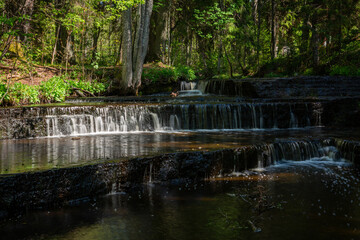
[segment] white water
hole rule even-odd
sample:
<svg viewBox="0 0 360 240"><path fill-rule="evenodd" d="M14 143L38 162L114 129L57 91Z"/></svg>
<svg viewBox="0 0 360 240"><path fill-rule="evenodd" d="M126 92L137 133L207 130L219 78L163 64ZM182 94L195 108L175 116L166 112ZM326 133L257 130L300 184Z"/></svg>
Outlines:
<svg viewBox="0 0 360 240"><path fill-rule="evenodd" d="M181 91L188 90L195 90L197 87L197 83L195 82L190 82L182 81L180 87L181 85Z"/></svg>
<svg viewBox="0 0 360 240"><path fill-rule="evenodd" d="M258 103L222 104L195 104L153 105L113 105L102 107L87 106L77 107L67 107L49 108L46 118L46 124L47 136L51 137L58 136L67 136L120 133L137 132L150 132L192 131L196 130L205 131L211 131L228 130L232 131L247 130L259 130L270 129L285 128L309 127L309 121L300 121L305 117L294 114L291 104L281 103ZM280 127L278 116L286 114L286 110L291 122L287 125L283 119ZM309 115L312 113L308 112L305 114Z"/></svg>

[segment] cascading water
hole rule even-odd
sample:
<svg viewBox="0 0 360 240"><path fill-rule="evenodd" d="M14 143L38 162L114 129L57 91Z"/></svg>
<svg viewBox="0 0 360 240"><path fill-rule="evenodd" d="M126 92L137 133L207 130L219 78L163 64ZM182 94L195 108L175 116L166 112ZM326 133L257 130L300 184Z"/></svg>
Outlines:
<svg viewBox="0 0 360 240"><path fill-rule="evenodd" d="M180 84L181 91L188 90L195 90L197 87L197 83L195 82L190 82L182 81Z"/></svg>
<svg viewBox="0 0 360 240"><path fill-rule="evenodd" d="M340 139L336 139L335 142L335 146L343 153L343 157L355 163L359 164L360 162L360 142L356 141L346 140Z"/></svg>
<svg viewBox="0 0 360 240"><path fill-rule="evenodd" d="M324 161L336 162L340 161L343 157L348 155L350 151L347 150L341 153L340 150L326 141L298 140L286 140L282 141L278 141L272 144L260 145L239 149L237 156L234 160L234 165L229 175L238 175L242 170L247 169L251 166L255 169L262 169L265 167L285 162L303 162L309 160L315 161L320 163Z"/></svg>
<svg viewBox="0 0 360 240"><path fill-rule="evenodd" d="M46 117L46 128L48 136L60 136L113 133L153 131L192 130L253 129L269 129L282 128L305 127L311 126L309 119L313 116L306 103L302 104L280 103L234 103L228 104L224 103L222 104L203 104L143 105L110 105L102 107L86 106L81 107L49 108ZM301 112L293 111L296 108L306 110Z"/></svg>

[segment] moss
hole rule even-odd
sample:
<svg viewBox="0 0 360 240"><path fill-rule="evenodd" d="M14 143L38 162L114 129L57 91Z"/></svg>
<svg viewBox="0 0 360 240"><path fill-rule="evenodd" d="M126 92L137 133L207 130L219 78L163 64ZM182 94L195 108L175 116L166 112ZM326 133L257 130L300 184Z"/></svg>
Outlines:
<svg viewBox="0 0 360 240"><path fill-rule="evenodd" d="M13 41L10 45L8 52L9 52L23 60L25 59L25 56L24 51L22 47L21 43L17 42L18 41Z"/></svg>

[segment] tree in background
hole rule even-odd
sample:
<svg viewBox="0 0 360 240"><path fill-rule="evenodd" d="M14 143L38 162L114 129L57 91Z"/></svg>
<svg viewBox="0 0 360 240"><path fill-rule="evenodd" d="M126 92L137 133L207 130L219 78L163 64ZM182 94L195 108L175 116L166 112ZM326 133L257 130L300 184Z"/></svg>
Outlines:
<svg viewBox="0 0 360 240"><path fill-rule="evenodd" d="M123 14L123 60L122 77L121 84L123 89L128 89L132 91L138 96L138 90L141 85L141 79L143 67L148 48L149 36L150 18L152 13L153 5L153 0L146 0L144 4L142 3L137 5L136 24L136 29L134 41L132 39L133 34L132 19L132 9L130 8L126 10Z"/></svg>
<svg viewBox="0 0 360 240"><path fill-rule="evenodd" d="M136 93L141 83L142 62L160 62L171 68L194 69L197 73L198 78L255 76L281 76L301 74L339 74L356 75L359 68L360 50L360 0L201 0L157 0L153 1L137 0L0 0L0 60L9 59L15 56L29 63L48 65L58 68L61 72L76 71L81 73L82 78L104 77L104 69L123 69L120 84L124 93ZM115 78L116 73L106 75L110 79Z"/></svg>

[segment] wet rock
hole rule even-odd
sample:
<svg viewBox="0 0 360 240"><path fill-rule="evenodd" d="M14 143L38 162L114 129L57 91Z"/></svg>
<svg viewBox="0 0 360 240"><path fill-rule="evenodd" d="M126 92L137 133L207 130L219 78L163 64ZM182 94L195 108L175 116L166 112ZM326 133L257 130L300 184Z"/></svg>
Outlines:
<svg viewBox="0 0 360 240"><path fill-rule="evenodd" d="M342 97L346 96L351 97L358 97L360 94L360 78L358 77L319 76L312 76L308 77L275 78L243 79L239 80L225 79L215 79L209 80L204 84L206 93L235 96L240 96L256 98L256 97L265 98L279 98L300 97L304 98L315 97L315 98L322 97Z"/></svg>
<svg viewBox="0 0 360 240"><path fill-rule="evenodd" d="M272 144L245 146L233 149L229 149L206 152L189 152L166 154L150 157L118 160L117 162L104 163L84 166L10 175L1 175L0 180L0 212L13 213L30 209L59 207L112 192L120 192L150 182L177 183L198 181L216 176L225 176L232 173L259 167L265 167L277 161L284 159L289 159L302 161L316 157L332 157L337 158L336 148L341 156L356 163L360 163L360 142L337 139L325 139L321 140L293 140L279 141ZM323 150L328 147L328 151Z"/></svg>

